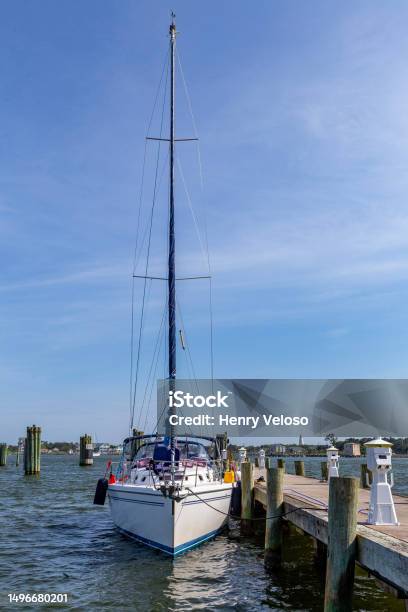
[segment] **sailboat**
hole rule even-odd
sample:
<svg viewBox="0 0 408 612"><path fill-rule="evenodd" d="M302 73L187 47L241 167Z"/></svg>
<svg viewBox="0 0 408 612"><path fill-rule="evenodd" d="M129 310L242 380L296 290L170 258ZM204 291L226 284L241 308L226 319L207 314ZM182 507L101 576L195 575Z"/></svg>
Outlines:
<svg viewBox="0 0 408 612"><path fill-rule="evenodd" d="M227 523L233 486L231 472L224 474L222 456L213 437L177 435L174 427L169 425L166 432L146 435L131 435L124 440L122 456L116 471L111 470L109 481L103 478L99 481L95 497L95 503L103 504L107 492L113 522L119 531L126 536L174 557L214 537ZM174 392L176 388L176 281L175 258L175 207L174 176L175 136L175 63L176 26L173 14L169 32L170 42L170 136L165 139L169 144L169 185L168 254L167 285L168 334L168 388ZM168 415L174 414L175 409L167 403Z"/></svg>
<svg viewBox="0 0 408 612"><path fill-rule="evenodd" d="M93 457L100 457L101 455L101 453L97 439L96 432L95 435L95 441L93 451Z"/></svg>

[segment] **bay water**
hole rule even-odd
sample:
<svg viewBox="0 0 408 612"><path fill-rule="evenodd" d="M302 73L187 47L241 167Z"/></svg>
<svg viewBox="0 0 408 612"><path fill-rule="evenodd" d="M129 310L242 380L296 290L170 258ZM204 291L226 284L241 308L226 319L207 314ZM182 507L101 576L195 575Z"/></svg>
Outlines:
<svg viewBox="0 0 408 612"><path fill-rule="evenodd" d="M24 476L22 466L15 467L15 456L10 455L7 466L0 469L0 610L36 610L49 609L110 611L214 610L237 611L319 611L323 610L324 578L323 571L316 566L312 538L291 532L285 535L283 563L279 571L272 573L265 570L263 562L263 535L246 538L240 536L238 522L231 521L230 529L213 540L173 560L161 553L124 538L115 530L110 517L109 506L98 507L92 504L97 479L104 474L107 457L95 458L93 467L78 467L78 456L60 455L42 455L40 477ZM354 610L403 612L403 603L378 588L374 580L361 570L357 570L354 601ZM8 595L14 593L67 593L68 604L10 604ZM408 459L394 459L395 492L408 495ZM341 475L360 475L360 459L341 459ZM321 458L305 458L306 475L319 477ZM294 473L293 459L287 459L287 472Z"/></svg>

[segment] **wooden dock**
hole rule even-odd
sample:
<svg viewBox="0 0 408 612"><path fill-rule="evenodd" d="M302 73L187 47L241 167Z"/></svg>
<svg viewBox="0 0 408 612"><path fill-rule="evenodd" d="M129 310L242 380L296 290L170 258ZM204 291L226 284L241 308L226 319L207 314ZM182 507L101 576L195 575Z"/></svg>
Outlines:
<svg viewBox="0 0 408 612"><path fill-rule="evenodd" d="M366 524L370 490L360 488L359 493L357 517L357 546L356 561L378 580L381 586L398 597L406 600L406 610L408 597L408 498L395 495L394 500L400 526L374 526ZM290 513L284 518L307 534L327 545L328 539L328 505L329 487L327 483L308 477L285 474L283 483L284 513ZM259 503L266 509L267 500L266 483L256 480L266 472L255 468L254 474L255 478L253 497L255 502ZM296 509L306 507L314 509Z"/></svg>

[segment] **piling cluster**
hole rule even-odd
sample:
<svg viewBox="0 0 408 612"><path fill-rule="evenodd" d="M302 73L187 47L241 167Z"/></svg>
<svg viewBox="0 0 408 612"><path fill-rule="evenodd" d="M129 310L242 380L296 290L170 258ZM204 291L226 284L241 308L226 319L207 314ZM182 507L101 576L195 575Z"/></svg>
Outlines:
<svg viewBox="0 0 408 612"><path fill-rule="evenodd" d="M85 434L80 437L80 451L79 466L89 466L93 465L93 449L92 438L89 434Z"/></svg>
<svg viewBox="0 0 408 612"><path fill-rule="evenodd" d="M0 467L3 467L7 465L8 447L6 443L1 443L0 446Z"/></svg>
<svg viewBox="0 0 408 612"><path fill-rule="evenodd" d="M28 427L25 441L24 452L24 469L26 475L34 475L40 473L41 441L41 427L34 425Z"/></svg>

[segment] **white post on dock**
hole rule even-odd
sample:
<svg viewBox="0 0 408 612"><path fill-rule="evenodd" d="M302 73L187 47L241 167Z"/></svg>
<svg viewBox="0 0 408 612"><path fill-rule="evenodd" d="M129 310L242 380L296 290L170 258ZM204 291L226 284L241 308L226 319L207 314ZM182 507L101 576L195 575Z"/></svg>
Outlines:
<svg viewBox="0 0 408 612"><path fill-rule="evenodd" d="M245 460L246 462L247 455L247 451L245 447L241 447L239 450L239 458L240 466Z"/></svg>
<svg viewBox="0 0 408 612"><path fill-rule="evenodd" d="M261 448L259 451L259 469L263 470L264 468L265 470L265 450Z"/></svg>
<svg viewBox="0 0 408 612"><path fill-rule="evenodd" d="M328 477L328 481L330 481L330 478L339 476L338 466L339 464L339 453L338 449L332 446L327 449L327 455Z"/></svg>
<svg viewBox="0 0 408 612"><path fill-rule="evenodd" d="M399 525L397 518L391 488L394 484L393 479L391 460L392 452L392 443L379 438L365 444L367 451L367 468L372 472L372 478L370 500L368 519L368 524L381 525ZM388 482L388 474L390 474L390 482Z"/></svg>

